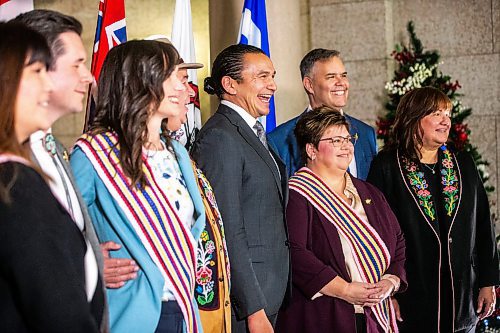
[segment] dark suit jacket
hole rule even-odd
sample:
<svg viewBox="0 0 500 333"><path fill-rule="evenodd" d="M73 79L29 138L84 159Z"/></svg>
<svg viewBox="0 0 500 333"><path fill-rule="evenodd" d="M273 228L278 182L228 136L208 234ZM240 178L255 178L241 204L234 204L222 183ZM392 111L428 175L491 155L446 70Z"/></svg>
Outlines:
<svg viewBox="0 0 500 333"><path fill-rule="evenodd" d="M406 177L403 178L401 168L396 156L396 151L381 152L374 160L367 180L376 185L384 194L398 219L406 241L407 256L406 267L409 287L406 292L397 296L404 321L400 325L400 332L438 332L438 326L440 283L440 265L450 265L453 281L455 309L455 330L469 329L475 326L477 321L476 308L479 288L499 284L499 265L493 227L491 220L488 199L471 156L464 152L456 154L456 160L459 168L458 179L461 189L457 203L458 207L450 221L444 221L449 227L449 239L442 239L422 211ZM442 257L441 242L447 242L450 256Z"/></svg>
<svg viewBox="0 0 500 333"><path fill-rule="evenodd" d="M87 248L81 232L66 211L52 194L47 184L33 169L19 163L7 162L0 165L0 183L11 184L10 195L11 203L0 202L0 331L17 333L28 332L98 332L97 320L92 314L85 290L84 255Z"/></svg>
<svg viewBox="0 0 500 333"><path fill-rule="evenodd" d="M288 177L292 176L297 170L304 166L296 138L294 132L295 127L300 115L280 125L268 135L268 141L270 145L280 156L286 165ZM373 128L363 122L344 113L346 118L350 124L350 135L358 134L358 140L355 146L354 152L357 170L357 178L364 180L366 179L370 166L372 160L377 153L377 146L375 133Z"/></svg>
<svg viewBox="0 0 500 333"><path fill-rule="evenodd" d="M287 197L286 175L284 165L276 154L274 160L245 121L233 109L221 104L216 112L207 122L201 130L192 149L193 158L212 184L224 224L231 269L231 300L234 312L238 319L242 319L263 308L268 316L276 314L283 300L289 279L289 254L284 213ZM281 178L275 164L280 168Z"/></svg>
<svg viewBox="0 0 500 333"><path fill-rule="evenodd" d="M287 210L287 219L289 227L293 274L293 283L292 300L288 308L279 312L277 331L285 333L331 332L356 333L354 306L341 299L327 296L321 296L312 300L310 299L337 275L350 282L350 277L347 271L341 243L336 227L323 216L307 199L297 192L292 190ZM391 262L386 273L398 276L401 280L400 291L404 291L406 287L406 275L404 270L405 252L405 245L402 233L399 227L397 220L381 192L372 185L352 177L353 184L356 188L361 199L370 225L376 230L384 241L391 256ZM368 332L376 332L381 331L372 312L368 311L367 318Z"/></svg>
<svg viewBox="0 0 500 333"><path fill-rule="evenodd" d="M77 197L84 221L84 225L83 236L88 240L97 261L99 278L96 292L91 302L93 308L93 312L99 313L99 318L102 318L99 325L101 333L105 333L109 332L109 315L103 273L104 265L104 261L97 236L85 203L79 190L71 168L68 162L69 156L65 147L55 137L56 149L56 157L61 163L67 176L70 181L69 185L73 187ZM37 161L35 155L31 156L36 163ZM43 171L43 165L39 166Z"/></svg>

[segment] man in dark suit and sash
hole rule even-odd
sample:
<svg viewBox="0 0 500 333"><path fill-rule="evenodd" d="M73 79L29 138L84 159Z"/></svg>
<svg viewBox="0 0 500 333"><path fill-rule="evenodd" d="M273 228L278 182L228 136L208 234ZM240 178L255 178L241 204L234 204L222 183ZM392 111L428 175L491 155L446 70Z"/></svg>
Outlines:
<svg viewBox="0 0 500 333"><path fill-rule="evenodd" d="M218 96L221 102L218 109L201 130L193 147L192 155L213 186L224 224L231 268L232 332L272 332L278 311L284 299L289 282L289 253L284 212L287 199L287 180L285 167L278 155L267 145L265 131L258 118L269 114L269 102L277 88L274 80L275 70L271 61L259 48L241 44L227 47L215 59L212 70L212 77L205 79L205 91Z"/></svg>
<svg viewBox="0 0 500 333"><path fill-rule="evenodd" d="M372 159L377 153L376 135L372 127L359 120L344 113L342 109L347 104L349 89L349 82L345 68L338 51L317 48L311 51L305 55L300 64L302 82L310 103L304 112L323 106L327 106L343 114L350 124L350 135L358 138L356 143L354 157L349 167L350 174L362 180L366 179ZM289 177L304 165L302 161L294 131L300 115L279 126L269 134L269 145L275 149L285 163Z"/></svg>

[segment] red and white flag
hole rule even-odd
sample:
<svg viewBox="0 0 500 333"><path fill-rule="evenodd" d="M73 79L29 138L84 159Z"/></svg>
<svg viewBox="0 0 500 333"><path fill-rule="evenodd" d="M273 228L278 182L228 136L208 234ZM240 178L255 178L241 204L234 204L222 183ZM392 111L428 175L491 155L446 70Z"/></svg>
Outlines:
<svg viewBox="0 0 500 333"><path fill-rule="evenodd" d="M124 42L127 40L125 14L125 9L124 0L100 0L94 45L92 58L91 71L94 78L94 82L91 87L87 103L87 107L85 125L85 130L87 130L93 120L95 115L94 108L95 104L96 82L98 81L102 65L107 54L111 48Z"/></svg>
<svg viewBox="0 0 500 333"><path fill-rule="evenodd" d="M173 45L175 46L185 63L196 63L194 40L192 28L192 20L190 0L176 0L171 40ZM191 102L188 107L187 121L181 129L183 133L176 137L189 150L195 139L196 135L201 128L201 118L199 94L196 69L188 69L189 83L195 92L195 97L191 99Z"/></svg>
<svg viewBox="0 0 500 333"><path fill-rule="evenodd" d="M18 15L25 12L30 11L34 9L33 0L0 0L0 21L7 21L14 18Z"/></svg>

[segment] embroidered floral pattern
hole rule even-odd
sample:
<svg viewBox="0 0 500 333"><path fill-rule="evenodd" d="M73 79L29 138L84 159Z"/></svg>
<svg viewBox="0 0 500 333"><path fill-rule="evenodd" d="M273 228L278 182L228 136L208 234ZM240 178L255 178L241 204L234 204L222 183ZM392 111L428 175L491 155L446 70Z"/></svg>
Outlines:
<svg viewBox="0 0 500 333"><path fill-rule="evenodd" d="M224 259L220 256L224 254L225 258L228 258L223 225L213 191L209 183L200 170L196 168L196 172L199 183L203 191L202 195L206 200L210 206L214 218L222 238L221 253L216 245L215 236L210 223L207 222L205 229L202 233L198 242L196 276L196 281L195 296L200 309L204 309L209 310L219 308L219 299L216 295L220 293L218 281L222 274L218 269L219 261ZM227 271L228 280L230 270L229 261L227 260L227 264L225 268Z"/></svg>
<svg viewBox="0 0 500 333"><path fill-rule="evenodd" d="M442 191L445 203L444 205L447 216L451 217L456 207L458 200L459 185L458 181L457 172L453 161L452 154L444 145L441 149L443 155L440 168ZM409 183L418 199L418 203L422 208L425 214L433 221L436 219L436 214L430 191L428 189L428 184L424 176L424 173L420 170L419 165L403 156L402 159L403 163L403 167L406 173Z"/></svg>
<svg viewBox="0 0 500 333"><path fill-rule="evenodd" d="M458 179L456 171L454 168L454 164L452 160L452 156L450 151L446 149L443 152L444 156L442 161L441 178L441 183L443 187L443 191L445 203L445 207L447 215L451 217L454 210L458 201Z"/></svg>
<svg viewBox="0 0 500 333"><path fill-rule="evenodd" d="M417 196L419 205L423 208L425 214L433 221L435 220L436 216L435 210L432 199L432 195L428 189L428 184L424 177L424 173L418 169L418 165L414 162L405 157L402 157L404 167L407 172L406 175L411 186Z"/></svg>
<svg viewBox="0 0 500 333"><path fill-rule="evenodd" d="M214 242L211 238L207 230L204 230L198 242L197 257L197 263L196 280L197 284L196 289L196 296L198 304L202 306L212 302L215 294L213 277L215 278L217 274L216 262L212 259L217 256L214 252L215 247Z"/></svg>

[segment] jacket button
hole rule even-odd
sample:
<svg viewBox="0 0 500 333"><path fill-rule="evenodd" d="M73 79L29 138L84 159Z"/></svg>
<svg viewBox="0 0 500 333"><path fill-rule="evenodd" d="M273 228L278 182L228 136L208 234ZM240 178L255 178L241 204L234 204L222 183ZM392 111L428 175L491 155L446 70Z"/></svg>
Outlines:
<svg viewBox="0 0 500 333"><path fill-rule="evenodd" d="M225 281L224 280L224 278L223 277L219 277L218 281L219 280L221 282Z"/></svg>
<svg viewBox="0 0 500 333"><path fill-rule="evenodd" d="M450 244L454 241L452 239L451 236L448 240Z"/></svg>
<svg viewBox="0 0 500 333"><path fill-rule="evenodd" d="M288 240L285 241L285 246L288 247L290 247L290 244Z"/></svg>
<svg viewBox="0 0 500 333"><path fill-rule="evenodd" d="M228 305L229 307L230 302L226 300L225 303L226 308Z"/></svg>

